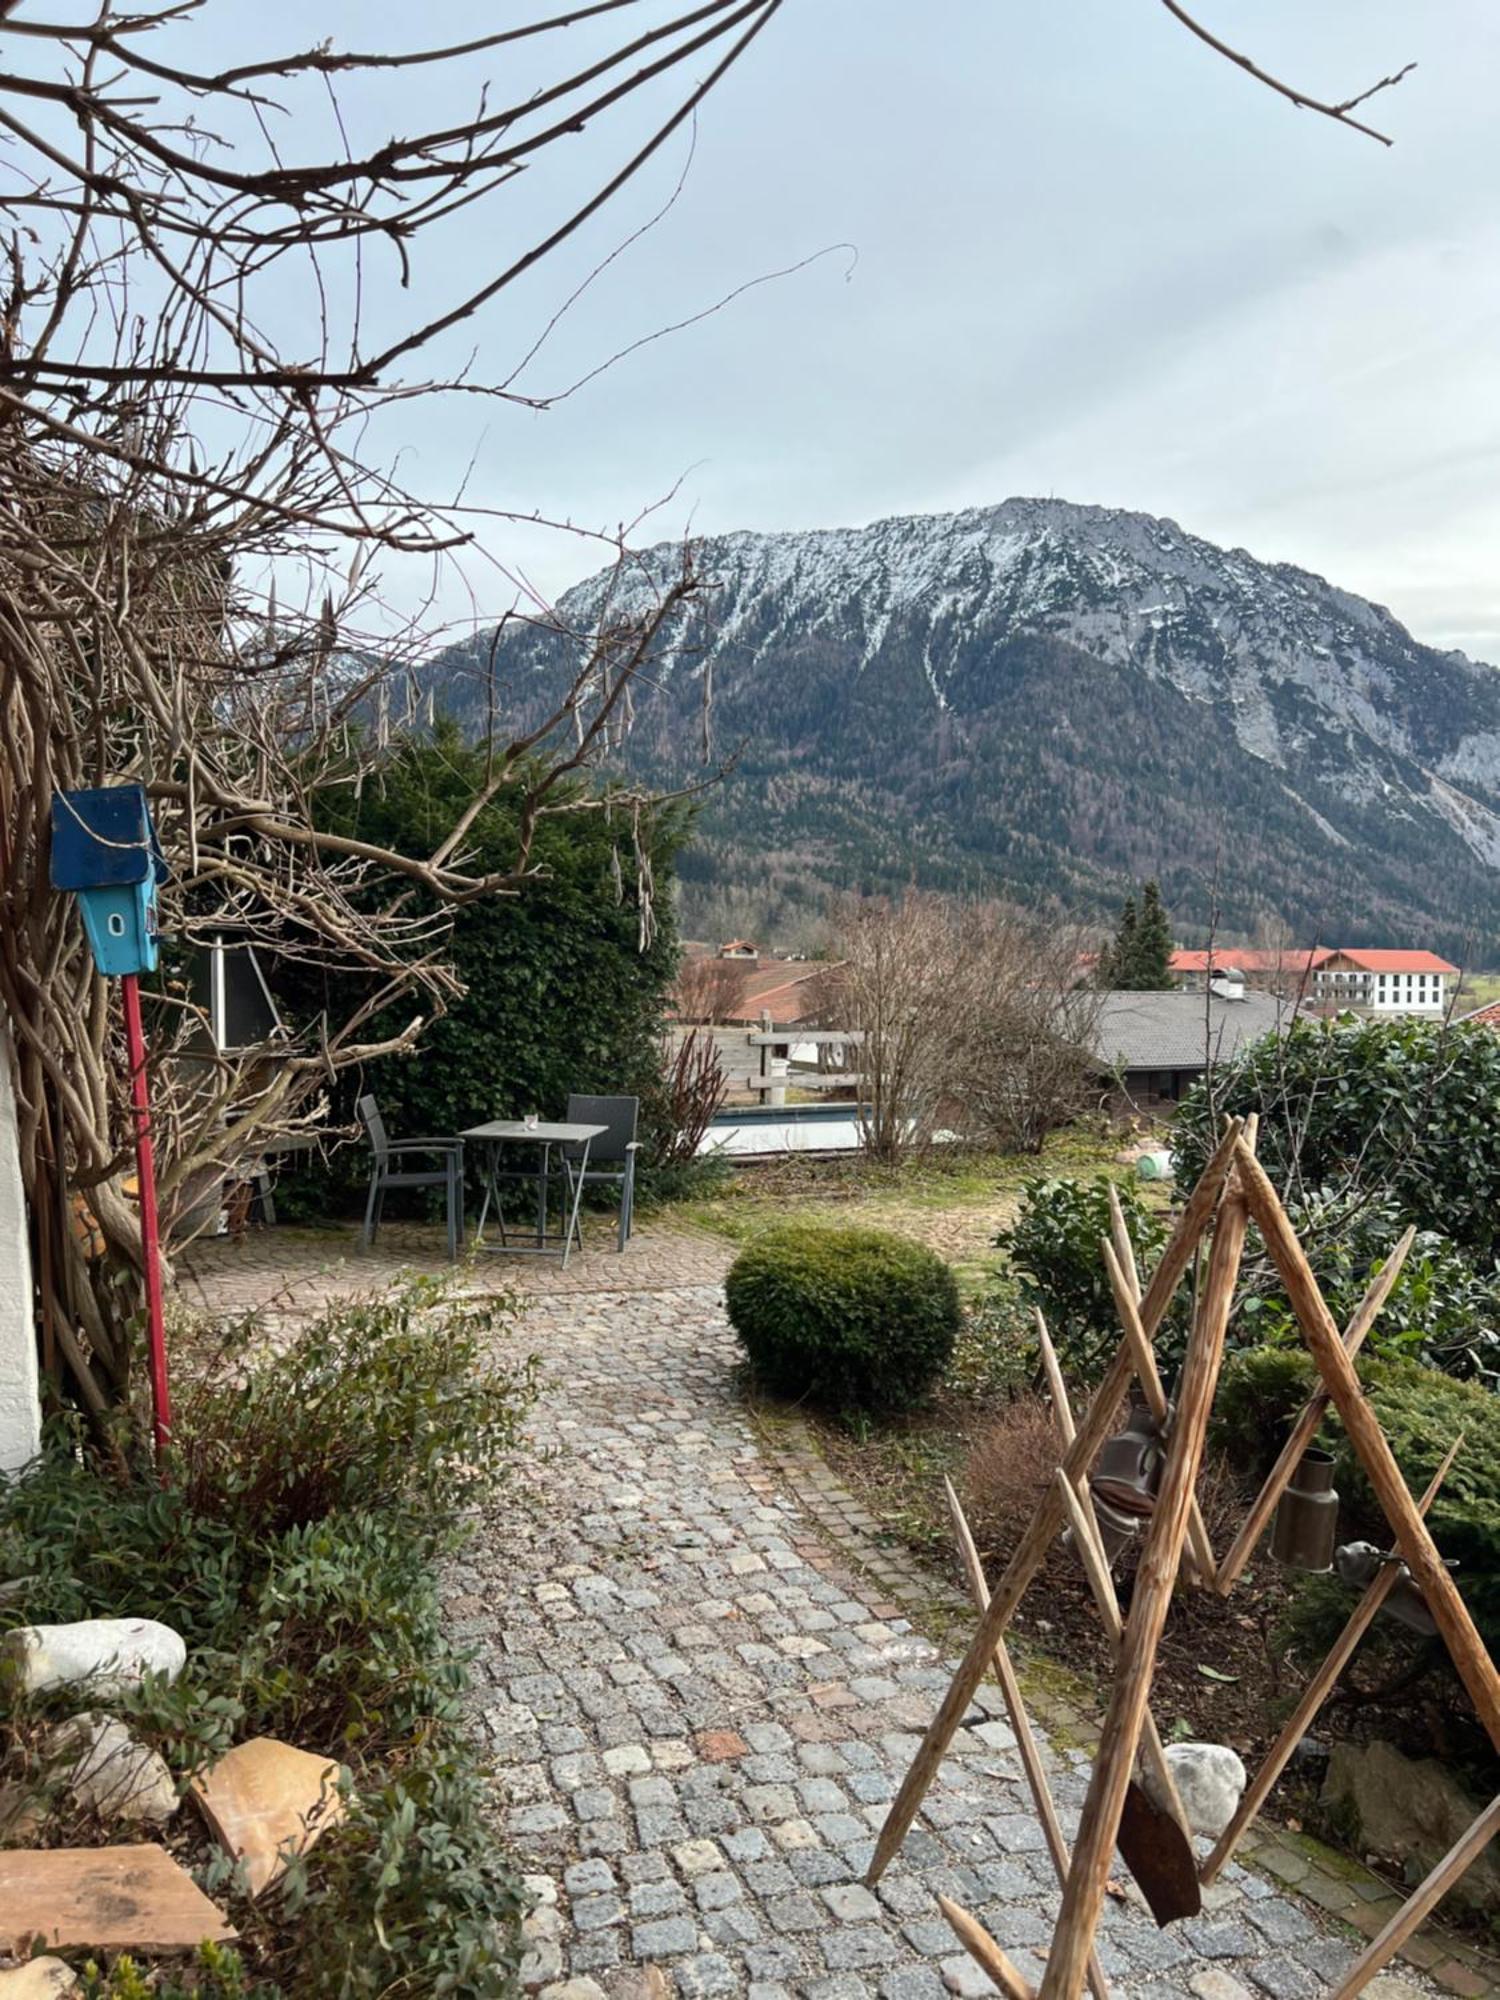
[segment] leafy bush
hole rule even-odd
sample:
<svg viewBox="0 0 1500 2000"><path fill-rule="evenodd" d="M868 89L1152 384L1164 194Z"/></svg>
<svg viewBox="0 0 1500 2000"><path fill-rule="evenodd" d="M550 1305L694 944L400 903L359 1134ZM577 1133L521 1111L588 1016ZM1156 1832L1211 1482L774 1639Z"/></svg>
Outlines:
<svg viewBox="0 0 1500 2000"><path fill-rule="evenodd" d="M767 1229L739 1254L725 1281L729 1318L760 1380L775 1393L840 1408L888 1412L917 1402L951 1360L962 1316L953 1272L933 1252L900 1236L868 1229L793 1224Z"/></svg>
<svg viewBox="0 0 1500 2000"><path fill-rule="evenodd" d="M1395 1362L1370 1369L1369 1400L1411 1492L1421 1494L1460 1432L1464 1442L1427 1519L1441 1554L1458 1564L1455 1578L1474 1619L1491 1650L1500 1649L1500 1397L1473 1382L1457 1381L1415 1364ZM1381 1514L1358 1458L1341 1434L1336 1447L1338 1489L1350 1508L1363 1517L1376 1540Z"/></svg>
<svg viewBox="0 0 1500 2000"><path fill-rule="evenodd" d="M1109 1180L1102 1176L1089 1180L1067 1177L1026 1179L1015 1222L998 1233L995 1242L1007 1254L1025 1306L1041 1309L1066 1374L1080 1383L1092 1383L1102 1373L1120 1341L1119 1323L1100 1246L1110 1234ZM1148 1266L1165 1240L1166 1226L1127 1183L1117 1189L1137 1261ZM1185 1325L1180 1306L1158 1335L1158 1350L1166 1368L1180 1361Z"/></svg>
<svg viewBox="0 0 1500 2000"><path fill-rule="evenodd" d="M1500 1369L1500 1273L1480 1271L1451 1239L1430 1230L1419 1233L1362 1351L1384 1359L1416 1359L1452 1375L1495 1380ZM1331 1312L1341 1325L1347 1323L1405 1227L1393 1199L1346 1193L1289 1203L1289 1213ZM1278 1277L1265 1258L1249 1260L1244 1271L1246 1293L1237 1312L1237 1326L1251 1326L1256 1341L1300 1343L1302 1337Z"/></svg>
<svg viewBox="0 0 1500 2000"><path fill-rule="evenodd" d="M1283 1194L1305 1201L1319 1188L1339 1192L1349 1185L1388 1193L1400 1220L1450 1236L1464 1254L1490 1270L1500 1247L1500 1038L1488 1029L1413 1020L1340 1022L1297 1021L1280 1041L1272 1035L1248 1045L1185 1096L1175 1119L1173 1141L1184 1177L1195 1178L1213 1145L1219 1115L1260 1112L1259 1156Z"/></svg>
<svg viewBox="0 0 1500 2000"><path fill-rule="evenodd" d="M307 1326L285 1350L244 1366L244 1345L258 1334L253 1322L223 1354L200 1388L184 1402L174 1430L175 1478L191 1515L200 1522L220 1520L256 1536L272 1536L322 1520L330 1512L378 1508L383 1515L412 1512L429 1540L451 1529L475 1488L494 1484L513 1448L531 1390L529 1368L514 1376L483 1367L485 1343L505 1307L502 1300L463 1301L437 1280L412 1280L387 1293L338 1305Z"/></svg>
<svg viewBox="0 0 1500 2000"><path fill-rule="evenodd" d="M1319 1378L1310 1353L1303 1347L1267 1345L1225 1355L1211 1417L1211 1441L1238 1463L1259 1475L1268 1470L1284 1443L1290 1423L1311 1396Z"/></svg>
<svg viewBox="0 0 1500 2000"><path fill-rule="evenodd" d="M570 1091L654 1096L661 1063L660 1040L678 957L671 871L688 822L682 807L668 806L631 816L602 810L554 811L537 822L530 857L536 876L517 896L484 898L452 910L417 896L408 908L452 929L445 951L462 983L462 993L425 1029L416 1053L382 1058L334 1090L335 1121L354 1128L354 1098L367 1089L378 1095L392 1135L457 1132L483 1119L529 1111L561 1117ZM360 793L339 786L319 796L316 814L331 830L411 854L428 856L484 782L484 756L441 721L430 740L404 742ZM278 1205L289 1219L325 1219L331 1204L347 1210L368 1176L368 1152L362 1143L341 1147L326 1168L301 1168L278 1187ZM464 840L474 871L509 869L518 857L515 787L507 786L479 815ZM299 981L295 966L279 966L278 997L288 1015L313 1019L330 1005L322 978ZM393 1009L367 1024L371 1041L405 1027L407 1015ZM648 1116L642 1120L643 1165L658 1136ZM557 788L553 806L584 799L580 788Z"/></svg>
<svg viewBox="0 0 1500 2000"><path fill-rule="evenodd" d="M456 1542L459 1508L476 1505L503 1474L530 1391L529 1375L483 1365L488 1318L422 1284L379 1303L333 1308L283 1353L247 1360L238 1379L222 1374L183 1403L176 1484L105 1476L63 1431L28 1478L0 1490L0 1572L20 1581L0 1602L0 1625L131 1612L168 1618L189 1642L188 1665L170 1688L152 1680L112 1704L184 1774L246 1737L263 1733L327 1748L354 1777L348 1818L290 1870L279 1896L233 1907L244 1948L203 1961L179 1984L119 1963L85 1985L96 2000L175 2000L195 1991L212 2000L374 2000L377 1995L436 1993L462 2000L500 2000L514 1990L523 1888L488 1828L474 1750L463 1731L466 1662L446 1635L435 1560ZM33 1744L50 1698L12 1703L0 1731L7 1777L35 1785ZM235 1898L231 1864L221 1855L209 1866L209 1892Z"/></svg>

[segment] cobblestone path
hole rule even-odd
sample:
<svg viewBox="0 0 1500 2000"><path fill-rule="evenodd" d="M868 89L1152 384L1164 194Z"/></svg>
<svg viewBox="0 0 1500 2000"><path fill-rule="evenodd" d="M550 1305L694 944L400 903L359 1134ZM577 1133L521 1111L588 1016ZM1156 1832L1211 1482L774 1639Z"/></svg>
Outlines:
<svg viewBox="0 0 1500 2000"><path fill-rule="evenodd" d="M748 1994L755 2000L916 2000L993 1991L943 1922L934 1897L945 1891L977 1913L1025 1973L1036 1979L1056 1908L1056 1888L996 1689L986 1686L898 1860L873 1891L862 1885L876 1827L953 1670L888 1601L823 1548L794 1501L781 1493L734 1390L734 1353L716 1284L667 1281L664 1289L539 1295L517 1329L516 1344L543 1356L546 1389L532 1426L540 1450L455 1575L455 1621L479 1645L479 1715L506 1789L508 1827L541 1902L528 1922L527 1986L551 2000L660 2000ZM1159 1932L1129 1885L1107 1901L1098 1954L1120 2000L1313 2000L1354 1958L1353 1934L1261 1877L1231 1864L1198 1918ZM1056 1790L1070 1831L1087 1782L1086 1758L1072 1751L1054 1758ZM1405 1970L1366 1989L1372 2000L1406 2000L1441 1989Z"/></svg>

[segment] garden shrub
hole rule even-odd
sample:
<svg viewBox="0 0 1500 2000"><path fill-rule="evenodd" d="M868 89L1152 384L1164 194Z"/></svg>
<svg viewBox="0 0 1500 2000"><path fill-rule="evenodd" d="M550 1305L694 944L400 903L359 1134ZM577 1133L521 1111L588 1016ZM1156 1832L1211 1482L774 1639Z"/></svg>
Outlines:
<svg viewBox="0 0 1500 2000"><path fill-rule="evenodd" d="M553 810L535 824L529 860L535 875L516 896L482 898L453 909L416 891L408 907L449 932L443 949L462 986L411 1053L387 1056L343 1077L332 1089L334 1123L353 1129L355 1097L373 1090L393 1136L458 1132L482 1120L532 1111L560 1118L570 1092L640 1095L643 1171L654 1155L662 1039L679 958L672 876L690 814L669 803L634 815L602 809ZM425 858L484 784L485 756L441 719L429 740L406 739L358 792L346 786L328 787L314 803L319 822L336 832ZM286 1219L325 1220L330 1210L352 1212L369 1175L369 1152L362 1142L340 1147L326 1166L302 1165L279 1183L276 1200ZM508 785L484 807L464 837L473 871L507 871L518 859L517 786ZM286 962L277 966L278 1001L289 1018L312 1019L331 1007L326 982ZM405 1029L410 1009L377 1013L364 1030L372 1042ZM584 804L585 790L576 785L555 788L549 805ZM343 982L355 999L365 990L352 976Z"/></svg>
<svg viewBox="0 0 1500 2000"><path fill-rule="evenodd" d="M1492 1651L1500 1651L1500 1398L1475 1382L1458 1381L1413 1363L1387 1363L1370 1370L1369 1399L1411 1493L1420 1496L1460 1432L1464 1442L1427 1519L1442 1556L1456 1561L1455 1578L1478 1628ZM1335 1448L1339 1491L1350 1509L1364 1518L1372 1539L1390 1538L1378 1525L1382 1517L1357 1456L1340 1431Z"/></svg>
<svg viewBox="0 0 1500 2000"><path fill-rule="evenodd" d="M984 1552L1008 1551L1032 1517L1044 1493L1052 1486L1063 1447L1050 1399L1033 1393L1017 1396L984 1425L967 1452L960 1483L966 1514L979 1546Z"/></svg>
<svg viewBox="0 0 1500 2000"><path fill-rule="evenodd" d="M1418 1234L1361 1352L1373 1358L1416 1360L1462 1378L1500 1379L1500 1273L1478 1268L1450 1237L1425 1229ZM1406 1226L1392 1197L1347 1192L1288 1202L1288 1212L1334 1319L1346 1325ZM1244 1292L1230 1337L1249 1329L1257 1342L1301 1343L1302 1335L1270 1260L1253 1250L1241 1274ZM1261 1240L1252 1230L1252 1247Z"/></svg>
<svg viewBox="0 0 1500 2000"><path fill-rule="evenodd" d="M1229 1354L1224 1358L1211 1417L1211 1442L1240 1466L1260 1476L1268 1469L1284 1444L1290 1424L1314 1391L1318 1378L1313 1358L1304 1347L1266 1345Z"/></svg>
<svg viewBox="0 0 1500 2000"><path fill-rule="evenodd" d="M188 1665L170 1688L153 1679L111 1702L184 1775L248 1736L269 1734L336 1755L352 1780L348 1818L289 1870L281 1891L250 1906L237 1896L226 1856L209 1863L205 1886L228 1902L243 1943L177 1976L118 1963L84 1982L95 2000L176 2000L196 1991L209 2000L364 2000L419 1993L497 2000L514 1992L524 1889L488 1824L476 1750L464 1730L465 1657L447 1636L435 1561L459 1540L460 1515L496 1490L530 1396L529 1369L498 1369L483 1359L492 1306L479 1312L422 1283L377 1302L334 1307L282 1353L240 1359L183 1400L174 1482L164 1489L149 1468L118 1478L87 1460L75 1430L56 1430L37 1469L0 1492L0 1574L19 1581L0 1598L0 1626L126 1613L167 1618L188 1640ZM34 1745L63 1696L12 1700L0 1726L1 1777L40 1791Z"/></svg>
<svg viewBox="0 0 1500 2000"><path fill-rule="evenodd" d="M1066 1374L1079 1385L1093 1384L1103 1372L1121 1340L1119 1321L1101 1251L1101 1240L1110 1237L1109 1179L1101 1175L1093 1179L1032 1177L1024 1181L1016 1221L996 1234L996 1245L1006 1252L1025 1307L1041 1310ZM1149 1268L1166 1237L1166 1224L1127 1183L1116 1186L1138 1263ZM1180 1302L1158 1335L1157 1346L1164 1368L1175 1367L1181 1358L1186 1321Z"/></svg>
<svg viewBox="0 0 1500 2000"><path fill-rule="evenodd" d="M951 1360L962 1317L954 1274L936 1253L903 1237L881 1231L792 1223L767 1229L741 1252L725 1280L729 1318L761 1383L777 1394L833 1407L880 1412L906 1408L919 1400Z"/></svg>
<svg viewBox="0 0 1500 2000"><path fill-rule="evenodd" d="M1271 1035L1249 1044L1186 1095L1173 1122L1173 1146L1184 1182L1196 1178L1212 1148L1222 1115L1260 1112L1259 1157L1283 1196L1305 1200L1317 1189L1341 1190L1348 1183L1389 1194L1401 1222L1446 1234L1484 1270L1493 1266L1500 1242L1500 1039L1490 1029L1409 1019L1354 1021L1296 1021L1282 1039Z"/></svg>
<svg viewBox="0 0 1500 2000"><path fill-rule="evenodd" d="M320 1521L332 1511L413 1512L425 1537L440 1538L462 1514L471 1492L494 1484L513 1449L531 1390L529 1368L513 1374L483 1366L485 1345L506 1307L504 1300L460 1300L439 1280L414 1279L383 1294L339 1304L309 1324L285 1350L244 1365L245 1343L258 1337L254 1322L227 1345L199 1387L183 1402L174 1429L175 1483L198 1521L220 1520L258 1537Z"/></svg>

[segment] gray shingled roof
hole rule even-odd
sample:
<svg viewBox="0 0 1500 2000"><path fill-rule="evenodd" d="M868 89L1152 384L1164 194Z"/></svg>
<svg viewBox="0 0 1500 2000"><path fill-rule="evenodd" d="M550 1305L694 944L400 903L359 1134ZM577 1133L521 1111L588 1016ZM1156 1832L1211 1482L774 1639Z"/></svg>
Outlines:
<svg viewBox="0 0 1500 2000"><path fill-rule="evenodd" d="M1105 1065L1131 1070L1204 1068L1209 1057L1217 1063L1233 1055L1241 1046L1285 1025L1291 1010L1273 996L1248 990L1243 999L1230 1001L1211 995L1180 991L1153 992L1111 991L1102 994L1093 1040L1096 1055Z"/></svg>

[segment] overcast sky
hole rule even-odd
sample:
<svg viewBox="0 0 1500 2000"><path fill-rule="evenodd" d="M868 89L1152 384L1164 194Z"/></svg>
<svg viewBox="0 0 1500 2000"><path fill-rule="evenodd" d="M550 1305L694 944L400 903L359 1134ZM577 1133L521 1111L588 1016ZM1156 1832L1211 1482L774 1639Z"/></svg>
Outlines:
<svg viewBox="0 0 1500 2000"><path fill-rule="evenodd" d="M791 0L702 112L687 185L669 214L586 292L520 380L524 388L556 390L626 343L698 311L737 286L827 248L828 256L629 356L545 415L461 406L399 438L409 476L441 489L465 472L475 499L608 527L673 491L645 532L653 540L683 531L835 525L1037 494L1162 513L1215 540L1302 564L1389 605L1424 639L1500 659L1500 116L1500 7L1469 0L1424 9L1387 0L1202 0L1202 16L1276 71L1323 95L1346 96L1413 58L1418 70L1368 113L1398 142L1388 150L1272 96L1189 37L1155 0ZM506 374L571 284L660 206L682 168L687 144L675 145L538 284L464 332L481 376ZM479 32L498 18L489 0L449 0L416 17L383 4L348 8L360 41L389 13L391 40ZM496 529L487 554L553 589L598 563L580 544ZM424 274L436 287L495 253L489 235L445 241ZM589 133L538 200L589 178L620 138ZM448 615L501 610L501 577L471 563L472 604L450 579Z"/></svg>

